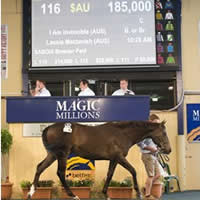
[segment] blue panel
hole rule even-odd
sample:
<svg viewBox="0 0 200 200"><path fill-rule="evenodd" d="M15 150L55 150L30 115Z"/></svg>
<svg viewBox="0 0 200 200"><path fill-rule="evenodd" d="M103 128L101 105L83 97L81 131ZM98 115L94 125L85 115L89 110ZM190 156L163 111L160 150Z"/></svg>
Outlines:
<svg viewBox="0 0 200 200"><path fill-rule="evenodd" d="M111 96L107 97L7 97L7 122L10 123L50 122L59 122L63 121L76 122L93 122L116 121L139 120L147 120L149 115L150 105L150 101L149 96Z"/></svg>
<svg viewBox="0 0 200 200"><path fill-rule="evenodd" d="M195 142L199 141L200 143L200 104L187 104L187 140L190 142Z"/></svg>

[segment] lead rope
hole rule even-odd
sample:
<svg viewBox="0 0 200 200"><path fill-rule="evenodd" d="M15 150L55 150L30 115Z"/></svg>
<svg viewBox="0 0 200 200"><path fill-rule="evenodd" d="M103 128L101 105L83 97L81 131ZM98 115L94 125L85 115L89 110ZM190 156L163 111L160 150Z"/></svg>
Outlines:
<svg viewBox="0 0 200 200"><path fill-rule="evenodd" d="M168 162L169 162L170 159L169 158L166 154L158 153L158 160L160 164L163 168L165 167L165 163Z"/></svg>

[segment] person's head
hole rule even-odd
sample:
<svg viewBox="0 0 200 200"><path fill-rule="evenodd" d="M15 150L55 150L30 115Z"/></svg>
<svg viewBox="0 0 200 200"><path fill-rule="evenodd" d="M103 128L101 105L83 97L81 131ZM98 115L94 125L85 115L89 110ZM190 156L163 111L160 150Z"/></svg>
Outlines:
<svg viewBox="0 0 200 200"><path fill-rule="evenodd" d="M126 79L121 79L120 82L120 89L125 90L127 90L128 86L128 80Z"/></svg>
<svg viewBox="0 0 200 200"><path fill-rule="evenodd" d="M46 81L40 80L36 80L36 87L41 89L45 88L46 83L44 82Z"/></svg>
<svg viewBox="0 0 200 200"><path fill-rule="evenodd" d="M157 123L160 123L160 118L155 114L151 114L149 117L149 121Z"/></svg>
<svg viewBox="0 0 200 200"><path fill-rule="evenodd" d="M80 81L80 87L81 91L82 91L87 88L89 83L88 82L88 81L84 79Z"/></svg>

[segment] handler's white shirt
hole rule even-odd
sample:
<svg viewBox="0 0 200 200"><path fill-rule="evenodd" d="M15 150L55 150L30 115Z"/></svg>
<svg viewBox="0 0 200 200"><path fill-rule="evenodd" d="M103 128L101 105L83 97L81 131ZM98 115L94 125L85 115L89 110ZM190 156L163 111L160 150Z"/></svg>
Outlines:
<svg viewBox="0 0 200 200"><path fill-rule="evenodd" d="M151 138L145 138L145 139L137 144L140 148L142 154L143 153L151 153L151 151L149 150L143 149L146 147L150 147L157 148L157 146L153 141Z"/></svg>
<svg viewBox="0 0 200 200"><path fill-rule="evenodd" d="M51 96L50 92L48 92L50 91L45 88L41 89L35 96Z"/></svg>
<svg viewBox="0 0 200 200"><path fill-rule="evenodd" d="M126 94L134 95L136 94L132 91L127 89L125 90L119 89L115 91L112 95L113 96L122 96Z"/></svg>
<svg viewBox="0 0 200 200"><path fill-rule="evenodd" d="M77 95L79 96L95 96L95 93L88 87L82 91Z"/></svg>

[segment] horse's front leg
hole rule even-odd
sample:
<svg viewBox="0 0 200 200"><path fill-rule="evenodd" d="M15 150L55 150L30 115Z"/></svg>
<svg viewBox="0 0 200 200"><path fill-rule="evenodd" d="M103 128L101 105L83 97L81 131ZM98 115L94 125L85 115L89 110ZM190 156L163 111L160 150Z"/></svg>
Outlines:
<svg viewBox="0 0 200 200"><path fill-rule="evenodd" d="M105 196L106 199L109 200L110 199L107 194L108 187L114 173L117 163L116 161L110 161L109 166L108 173L107 174L107 178L104 185L103 190L104 191L102 191Z"/></svg>
<svg viewBox="0 0 200 200"><path fill-rule="evenodd" d="M41 173L53 163L56 159L56 158L53 154L49 153L48 153L47 157L41 162L37 165L37 169L35 175L34 180L32 184L29 192L28 193L28 199L32 199L31 198L35 191L37 186L38 186L39 176L40 178Z"/></svg>
<svg viewBox="0 0 200 200"><path fill-rule="evenodd" d="M57 157L58 161L58 167L57 174L62 184L65 189L66 193L67 191L68 196L73 197L74 200L80 200L79 197L74 195L70 189L70 188L67 183L65 179L66 166L66 162L67 160L68 154L66 155L59 156L61 155L59 155L58 159Z"/></svg>

